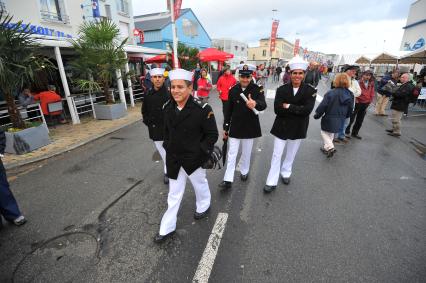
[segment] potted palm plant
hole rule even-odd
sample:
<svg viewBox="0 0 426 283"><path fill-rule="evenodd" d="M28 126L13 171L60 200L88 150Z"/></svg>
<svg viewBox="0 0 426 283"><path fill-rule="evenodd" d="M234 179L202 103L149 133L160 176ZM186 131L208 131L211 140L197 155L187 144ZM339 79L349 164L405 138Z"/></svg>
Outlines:
<svg viewBox="0 0 426 283"><path fill-rule="evenodd" d="M53 66L49 61L42 56L37 54L38 46L33 39L29 30L29 25L23 26L21 21L13 25L11 23L13 17L0 11L0 89L6 101L8 113L11 121L11 127L6 128L6 147L5 151L9 153L21 154L26 153L46 145L50 143L50 139L48 134L48 130L45 124L25 122L15 102L15 98L14 94L22 89L24 85L33 82L35 78L34 75L39 71Z"/></svg>
<svg viewBox="0 0 426 283"><path fill-rule="evenodd" d="M126 55L123 47L127 39L120 41L120 33L119 29L115 23L108 19L104 19L100 21L85 22L80 26L78 39L71 41L76 53L75 59L72 61L71 65L76 73L78 78L76 83L80 89L91 92L98 91L102 91L105 98L105 104L95 104L94 107L97 119L115 119L120 118L126 115L126 108L124 103L115 103L110 86L116 75L116 71L123 69L127 61Z"/></svg>

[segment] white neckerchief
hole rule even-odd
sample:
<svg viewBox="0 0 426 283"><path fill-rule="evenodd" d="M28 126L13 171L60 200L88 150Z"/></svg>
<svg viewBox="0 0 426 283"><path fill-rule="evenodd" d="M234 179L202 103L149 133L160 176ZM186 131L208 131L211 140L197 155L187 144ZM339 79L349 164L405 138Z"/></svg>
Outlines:
<svg viewBox="0 0 426 283"><path fill-rule="evenodd" d="M295 96L298 91L299 88L293 88L294 96Z"/></svg>

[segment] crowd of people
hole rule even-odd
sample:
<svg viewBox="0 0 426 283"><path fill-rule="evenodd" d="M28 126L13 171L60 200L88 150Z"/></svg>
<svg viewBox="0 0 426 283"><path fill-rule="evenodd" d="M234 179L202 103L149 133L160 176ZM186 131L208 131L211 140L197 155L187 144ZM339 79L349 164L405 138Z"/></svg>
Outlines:
<svg viewBox="0 0 426 283"><path fill-rule="evenodd" d="M243 183L248 180L250 175L250 161L254 140L262 135L258 113L267 109L263 87L268 76L265 66L255 66L241 62L234 76L229 68L225 67L217 82L218 97L222 103L223 125L223 139L227 147L226 151L222 153L214 146L219 136L214 112L207 102L212 85L206 71L197 65L196 73L180 69L169 71L170 89L164 86L164 69L155 68L151 70L152 88L145 97L142 111L144 123L148 126L150 137L159 151L164 163L164 183L169 184L168 207L161 220L159 232L154 238L155 243L161 243L174 234L176 227L177 215L184 191L187 177L191 181L196 195L196 209L193 217L198 220L207 216L210 210L211 196L205 170L214 167L223 153L226 162L223 179L219 186L223 191L231 190L235 177L236 164L239 163L240 179ZM336 153L335 144L345 144L352 138L361 140L360 131L369 106L373 102L377 88L381 96L376 104L377 115L385 115L381 112L385 107L386 97L392 97L392 129L388 129L389 134L395 137L400 135L400 122L403 111L415 95L415 86L407 73L401 75L396 72L386 82L387 76L377 84L372 72L368 70L361 73L357 65L345 65L340 73L335 74L330 90L326 92L318 107L314 110L318 83L321 78L321 71L315 64L309 63L297 56L279 74L284 83L277 88L273 108L275 119L270 132L274 137L274 146L269 170L263 189L264 193L270 193L276 189L280 177L283 185L290 185L293 163L301 144L306 137L311 113L314 111L314 118L321 119L321 136L324 143L320 150L330 159ZM285 156L282 162L282 156L286 148ZM236 161L240 151L240 159Z"/></svg>

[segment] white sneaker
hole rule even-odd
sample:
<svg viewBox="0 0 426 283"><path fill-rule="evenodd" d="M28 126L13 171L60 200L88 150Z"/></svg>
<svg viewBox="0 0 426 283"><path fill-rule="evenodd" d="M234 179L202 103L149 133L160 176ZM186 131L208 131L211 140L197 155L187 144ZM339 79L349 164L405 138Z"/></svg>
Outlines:
<svg viewBox="0 0 426 283"><path fill-rule="evenodd" d="M13 219L13 223L17 226L20 226L26 223L27 222L26 218L22 215L20 216L14 220Z"/></svg>

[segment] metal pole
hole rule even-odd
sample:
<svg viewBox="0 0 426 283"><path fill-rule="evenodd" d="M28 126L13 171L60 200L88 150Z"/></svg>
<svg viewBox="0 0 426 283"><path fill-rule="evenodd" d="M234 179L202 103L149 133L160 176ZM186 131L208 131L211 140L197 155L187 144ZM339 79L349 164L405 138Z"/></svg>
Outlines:
<svg viewBox="0 0 426 283"><path fill-rule="evenodd" d="M178 52L177 54L178 40L176 30L174 10L174 0L170 0L170 6L172 22L171 29L172 27L173 40L174 64L174 69L178 68L179 64L178 63Z"/></svg>
<svg viewBox="0 0 426 283"><path fill-rule="evenodd" d="M59 71L65 94L70 114L72 119L72 123L75 124L80 124L80 120L78 116L74 110L73 104L71 99L70 94L68 83L67 81L65 72L61 55L59 47L54 47L55 55L58 66Z"/></svg>
<svg viewBox="0 0 426 283"><path fill-rule="evenodd" d="M129 75L129 66L127 61L125 65L125 70L127 79L128 89L130 100L131 107L135 107L134 98L133 94L132 83ZM125 53L126 59L127 57L127 53Z"/></svg>
<svg viewBox="0 0 426 283"><path fill-rule="evenodd" d="M120 100L124 105L125 107L125 109L127 109L126 98L125 98L123 82L122 81L121 70L117 69L116 71L117 81L118 88Z"/></svg>

